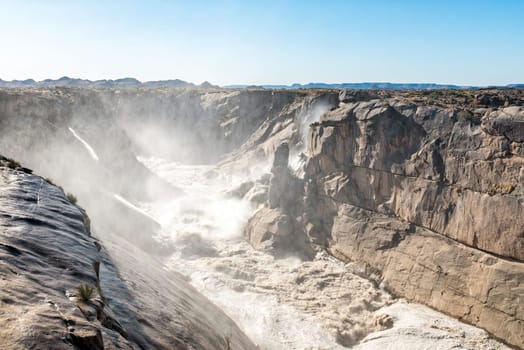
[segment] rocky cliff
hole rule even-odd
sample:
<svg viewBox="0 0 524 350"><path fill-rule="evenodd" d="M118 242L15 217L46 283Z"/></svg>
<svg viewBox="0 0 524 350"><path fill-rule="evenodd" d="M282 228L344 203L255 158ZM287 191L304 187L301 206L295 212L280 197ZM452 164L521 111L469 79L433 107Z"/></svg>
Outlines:
<svg viewBox="0 0 524 350"><path fill-rule="evenodd" d="M524 309L520 300L524 294L524 201L524 160L522 152L524 118L523 109L515 107L486 112L479 120L474 117L462 119L452 110L375 101L343 106L336 111L324 115L319 124L311 126L309 158L306 168L306 177L315 183L316 192L308 194L333 210L312 220L316 233L325 234L330 249L337 257L364 262L370 269L379 271L381 282L395 293L427 304L468 322L475 324L520 347L524 345Z"/></svg>
<svg viewBox="0 0 524 350"><path fill-rule="evenodd" d="M140 157L157 156L174 162L218 164L217 170L230 176L235 173L267 174L240 187L234 194L262 204L249 221L245 233L253 246L280 254L298 253L306 258L320 248L343 260L360 263L366 275L395 294L424 304L485 329L513 346L524 347L524 311L521 301L524 294L524 108L523 90L353 91L319 90L213 90L128 88L123 90L58 88L50 89L8 90L0 91L0 149L75 192L92 217L93 224L109 247L115 247L112 259L120 256L123 267L129 258L116 247L124 246L141 255L149 246L157 224L114 199L116 195L134 202L163 195L176 196L180 191L156 177L140 161ZM77 138L69 127L90 146L97 157ZM129 218L123 226L114 213ZM134 244L122 242L110 243L122 236Z"/></svg>
<svg viewBox="0 0 524 350"><path fill-rule="evenodd" d="M23 227L28 231L40 230L51 242L34 237L17 237L26 254L17 259L21 247L8 241L16 234L6 231L6 248L9 254L0 260L9 268L22 263L30 272L19 287L6 286L5 291L9 295L18 293L18 288L26 288L29 294L41 287L44 291L41 297L7 296L5 306L39 305L48 295L61 310L68 309L62 318L46 308L44 316L55 320L47 327L42 319L38 331L34 328L38 320L27 325L36 337L7 328L1 343L9 348L21 348L40 341L48 332L52 333L46 344L72 345L76 340L68 326L77 322L76 334L87 333L87 348L116 347L162 348L247 349L255 347L227 317L191 288L179 274L164 271L164 266L156 260L165 248L157 246L153 238L159 228L158 223L133 206L140 201L157 200L179 195L180 190L166 183L148 170L138 158L158 155L172 161L213 162L228 152L234 151L250 137L268 117L284 120L284 116L298 114L325 92L314 95L304 92L288 92L280 94L270 92L210 91L162 89L109 90L55 88L41 89L0 90L0 151L45 175L46 179L16 171L12 178L30 178L7 195L6 203L14 203L5 209L5 218L10 220L17 211L23 211L27 222L18 224L6 222L15 231ZM93 239L79 232L86 229L78 224L80 210L66 201L63 191L51 185L52 180L76 195L91 217L94 235L105 247L99 253ZM100 287L96 301L85 308L86 316L80 315L73 294L82 283ZM18 196L27 192L31 197L48 198L50 208L30 202L27 208L19 208L15 203ZM54 264L68 272L69 263L75 263L78 258L86 276L60 277L63 270L47 268ZM74 239L60 231L70 223L60 213L74 212L70 230L76 229ZM117 334L102 324L106 318L101 311L108 313L123 332ZM35 208L44 211L45 222L32 222ZM283 128L271 121L271 137ZM271 142L267 147L267 155L272 154L278 142ZM38 261L26 259L34 255L33 251L43 251ZM286 134L300 139L297 128ZM257 159L267 157L264 153L257 152ZM5 321L17 322L17 317ZM38 279L42 273L46 281Z"/></svg>
<svg viewBox="0 0 524 350"><path fill-rule="evenodd" d="M150 237L159 229L157 223L124 205L116 198L122 198L130 202L155 200L177 196L181 190L166 183L148 170L138 158L143 157L160 157L169 161L187 163L214 163L222 159L235 160L227 162L235 170L247 170L253 164L266 164L276 148L284 140L291 139L293 145L305 149L303 142L309 120L313 120L336 103L339 94L335 91L287 91L241 90L149 89L144 88L128 89L51 88L47 89L0 89L0 149L6 156L14 158L74 193L93 219L93 224L102 233L107 232L130 238L143 249L152 249ZM124 221L116 219L124 216L134 218Z"/></svg>
<svg viewBox="0 0 524 350"><path fill-rule="evenodd" d="M230 319L215 306L197 292L178 274L165 271L162 265L116 236L104 246L91 236L86 213L68 199L62 190L17 164L2 157L0 161L0 258L0 343L3 349L25 349L29 348L50 349L227 349L255 349L253 345Z"/></svg>
<svg viewBox="0 0 524 350"><path fill-rule="evenodd" d="M395 294L426 304L467 322L484 328L496 336L518 347L524 347L524 308L521 301L524 294L524 113L524 107L486 108L451 105L423 105L398 97L341 102L338 108L324 114L309 129L307 158L303 171L303 190L291 190L297 197L291 207L301 206L303 212L292 220L299 224L292 233L300 246L305 240L328 249L333 255L343 260L363 263L368 275ZM275 241L283 233L275 231L274 219L263 228L264 219L271 218L271 199L260 209L247 226L247 234L255 246L260 245L260 237ZM272 183L291 182L283 176L274 173Z"/></svg>

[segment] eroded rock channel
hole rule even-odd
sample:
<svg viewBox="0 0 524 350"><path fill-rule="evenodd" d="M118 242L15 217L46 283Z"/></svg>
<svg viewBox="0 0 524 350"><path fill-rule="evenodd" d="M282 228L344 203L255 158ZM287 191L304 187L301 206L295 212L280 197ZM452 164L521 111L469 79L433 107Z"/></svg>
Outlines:
<svg viewBox="0 0 524 350"><path fill-rule="evenodd" d="M68 202L64 193L42 178L4 164L4 203L57 192L45 206L3 204L3 225L7 228L1 242L7 249L1 260L7 272L19 264L32 265L34 260L12 255L22 249L6 241L23 238L28 251L41 249L32 240L46 238L40 244L57 247L42 255L56 270L43 268L46 279L35 269L26 268L27 289L39 289L32 298L18 294L14 276L6 275L1 315L50 300L55 307L39 314L43 318L65 308L56 319L56 335L46 341L79 347L68 320L78 316L78 334L84 323L98 345L106 348L285 349L399 348L474 349L506 348L499 340L513 347L524 347L523 305L524 287L524 201L524 112L520 90L483 92L507 96L506 106L492 105L472 90L428 97L424 92L305 90L298 91L195 89L54 89L0 90L0 151L75 194L91 219L90 238L83 220L82 209ZM70 291L85 281L98 287L102 312L76 305ZM9 348L21 348L31 333L18 330L19 334L5 331L2 336ZM44 224L34 222L35 210L43 210ZM70 272L74 264L85 264L86 273ZM72 274L58 283L48 281L65 273ZM61 254L58 247L70 247L74 254ZM5 318L10 327L22 317ZM63 233L78 231L73 241ZM29 327L35 335L47 331ZM24 232L41 232L38 239ZM76 253L77 245L91 249ZM26 223L15 221L23 213Z"/></svg>

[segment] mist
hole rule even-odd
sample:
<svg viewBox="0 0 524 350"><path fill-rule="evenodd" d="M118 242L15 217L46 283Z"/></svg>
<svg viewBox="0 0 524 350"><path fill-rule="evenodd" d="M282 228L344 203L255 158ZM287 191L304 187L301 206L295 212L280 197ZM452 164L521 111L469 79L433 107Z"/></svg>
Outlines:
<svg viewBox="0 0 524 350"><path fill-rule="evenodd" d="M185 275L213 277L217 272L198 265L210 257L220 258L231 246L240 244L243 250L249 249L244 238L244 227L254 211L262 205L267 195L267 185L256 181L269 176L274 151L281 142L289 142L297 154L303 151L307 126L332 106L324 101L302 100L301 94L291 93L276 95L270 91L248 94L238 91L153 90L143 89L106 90L57 88L48 90L1 91L7 103L2 106L5 117L1 119L0 146L6 156L16 159L78 198L78 202L90 216L93 235L103 241L121 237L169 266L185 266ZM265 307L272 314L278 314L274 296L263 297L256 294L241 295L239 291L217 286L208 297L218 303L229 306L230 312L235 313L233 306L248 302L254 307ZM266 323L236 314L237 322L257 339L263 349L274 349L276 343L267 339L267 332L274 331ZM291 124L281 124L281 113L292 115ZM250 194L237 192L247 184L251 185ZM250 151L237 158L237 151L247 146ZM290 308L285 317L301 317ZM286 110L293 101L297 104L292 110ZM311 321L311 326L321 332L318 325ZM199 262L190 267L189 261ZM300 327L309 327L307 322Z"/></svg>

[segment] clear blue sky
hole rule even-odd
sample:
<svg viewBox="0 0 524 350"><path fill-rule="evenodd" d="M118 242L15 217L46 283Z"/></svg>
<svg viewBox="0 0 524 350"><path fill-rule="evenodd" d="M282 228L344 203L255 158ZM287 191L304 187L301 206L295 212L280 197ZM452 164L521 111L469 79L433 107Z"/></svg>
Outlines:
<svg viewBox="0 0 524 350"><path fill-rule="evenodd" d="M0 0L0 78L5 80L30 78L39 79L67 76L91 79L133 77L143 81L177 78L197 83L207 80L217 84L245 83L249 84L280 83L389 81L394 82L428 82L485 85L490 84L524 83L524 0L474 1L430 0L337 0L241 0L206 1L200 0L174 1L160 0L126 1L102 0Z"/></svg>

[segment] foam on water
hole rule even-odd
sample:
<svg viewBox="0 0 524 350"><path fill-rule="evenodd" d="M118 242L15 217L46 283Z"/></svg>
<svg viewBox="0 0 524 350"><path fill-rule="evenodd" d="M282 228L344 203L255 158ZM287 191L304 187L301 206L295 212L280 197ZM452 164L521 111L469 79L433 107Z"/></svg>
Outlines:
<svg viewBox="0 0 524 350"><path fill-rule="evenodd" d="M213 166L188 166L165 162L157 158L151 159L138 158L147 166L169 182L183 190L184 194L176 198L147 205L147 209L157 220L162 225L164 234L177 238L187 234L197 234L207 239L232 239L241 237L242 228L253 209L250 203L228 196L224 193L226 189L240 181L238 177L223 177L213 173Z"/></svg>

